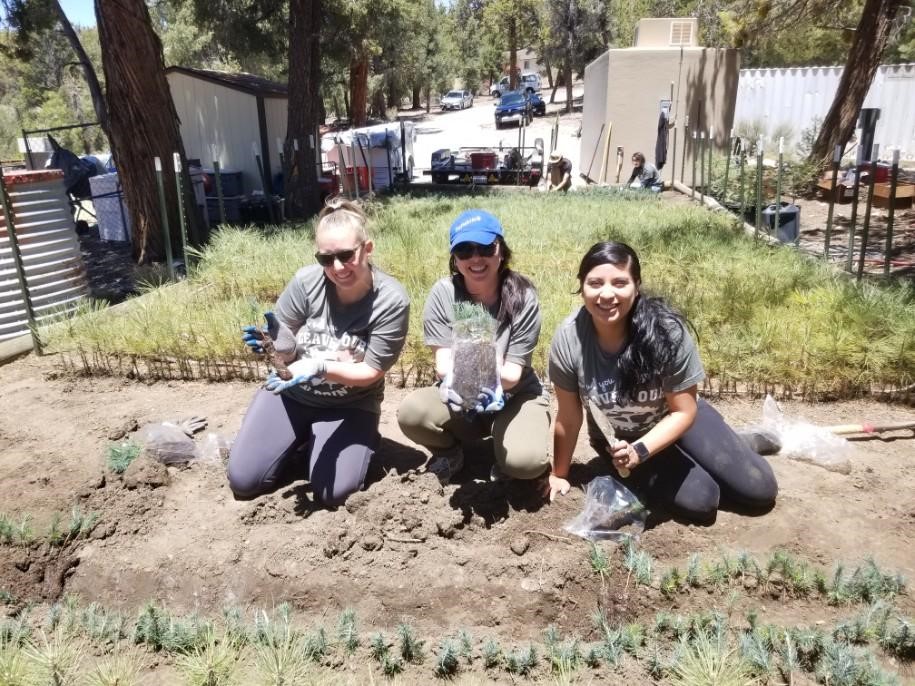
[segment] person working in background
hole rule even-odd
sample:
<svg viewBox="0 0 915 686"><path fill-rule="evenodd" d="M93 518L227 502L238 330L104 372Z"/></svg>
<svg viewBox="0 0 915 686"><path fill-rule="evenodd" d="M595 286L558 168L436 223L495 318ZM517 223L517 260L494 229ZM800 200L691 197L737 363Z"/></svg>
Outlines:
<svg viewBox="0 0 915 686"><path fill-rule="evenodd" d="M641 152L635 152L632 157L633 169L627 184L630 188L638 188L647 189L657 192L661 192L663 185L656 167L651 164L646 162L645 157Z"/></svg>
<svg viewBox="0 0 915 686"><path fill-rule="evenodd" d="M571 161L563 157L560 151L554 150L550 156L548 170L549 174L548 191L561 191L566 192L571 187L572 181L571 177L572 165Z"/></svg>

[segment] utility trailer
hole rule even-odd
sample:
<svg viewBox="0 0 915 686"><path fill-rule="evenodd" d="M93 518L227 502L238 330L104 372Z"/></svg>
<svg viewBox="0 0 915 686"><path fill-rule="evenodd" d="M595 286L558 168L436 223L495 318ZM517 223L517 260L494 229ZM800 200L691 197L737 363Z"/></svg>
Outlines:
<svg viewBox="0 0 915 686"><path fill-rule="evenodd" d="M494 185L524 185L535 187L543 177L544 167L543 142L538 138L533 146L503 147L498 148L474 146L451 149L440 149L432 153L431 169L422 171L424 175L430 176L433 183L441 184Z"/></svg>

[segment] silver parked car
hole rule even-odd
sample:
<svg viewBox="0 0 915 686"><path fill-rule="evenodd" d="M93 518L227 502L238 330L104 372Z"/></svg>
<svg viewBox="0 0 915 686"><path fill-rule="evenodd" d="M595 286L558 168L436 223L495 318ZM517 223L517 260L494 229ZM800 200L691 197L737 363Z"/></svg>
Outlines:
<svg viewBox="0 0 915 686"><path fill-rule="evenodd" d="M441 110L458 109L463 109L466 107L472 107L473 103L473 95L471 91L465 90L451 90L440 99Z"/></svg>

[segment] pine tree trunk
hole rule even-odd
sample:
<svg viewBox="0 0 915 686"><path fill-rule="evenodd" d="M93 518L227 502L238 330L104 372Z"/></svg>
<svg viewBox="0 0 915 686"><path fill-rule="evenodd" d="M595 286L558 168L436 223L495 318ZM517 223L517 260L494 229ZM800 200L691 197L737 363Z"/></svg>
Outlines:
<svg viewBox="0 0 915 686"><path fill-rule="evenodd" d="M367 119L368 80L369 64L369 57L363 51L350 62L350 82L352 117L352 123L355 128L365 126Z"/></svg>
<svg viewBox="0 0 915 686"><path fill-rule="evenodd" d="M417 85L412 85L412 109L417 110L422 107L421 98L421 86Z"/></svg>
<svg viewBox="0 0 915 686"><path fill-rule="evenodd" d="M517 57L517 29L516 20L512 18L509 24L509 30L508 34L510 55L509 60L509 86L512 91L518 88Z"/></svg>
<svg viewBox="0 0 915 686"><path fill-rule="evenodd" d="M165 173L165 189L173 244L180 243L177 236L179 230L177 197L172 158L173 153L179 153L184 164L185 156L179 129L179 122L164 71L162 44L153 29L145 0L96 0L96 13L106 87L106 100L113 152L133 228L133 250L135 259L140 263L163 257L163 243L154 159L159 156Z"/></svg>
<svg viewBox="0 0 915 686"><path fill-rule="evenodd" d="M320 147L320 140L315 139L315 133L321 120L320 71L320 36L322 0L290 0L288 61L289 67L287 127L287 137L284 145L286 165L285 175L286 211L288 216L296 218L310 217L318 212L321 204L318 183L318 163ZM299 151L296 156L294 140L298 142Z"/></svg>
<svg viewBox="0 0 915 686"><path fill-rule="evenodd" d="M824 120L817 138L812 147L808 160L824 166L828 165L836 145L845 145L853 134L859 113L888 42L893 22L904 0L866 0L850 51L832 105Z"/></svg>
<svg viewBox="0 0 915 686"><path fill-rule="evenodd" d="M553 78L551 65L549 59L545 57L544 62L548 84L548 88L551 89L553 88Z"/></svg>

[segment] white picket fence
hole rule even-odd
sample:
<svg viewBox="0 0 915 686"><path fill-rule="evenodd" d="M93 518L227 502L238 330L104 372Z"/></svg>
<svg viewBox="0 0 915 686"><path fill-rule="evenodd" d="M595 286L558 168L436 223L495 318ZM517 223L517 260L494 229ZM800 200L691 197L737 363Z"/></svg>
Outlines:
<svg viewBox="0 0 915 686"><path fill-rule="evenodd" d="M778 131L790 129L792 135L785 145L797 146L804 131L823 119L832 103L843 70L842 66L761 69L745 69L740 72L734 122L736 131L753 122L761 126L763 135L772 138ZM874 142L880 145L880 157L887 160L890 156L889 149L899 147L902 160L915 160L915 63L879 66L863 106L881 109Z"/></svg>

